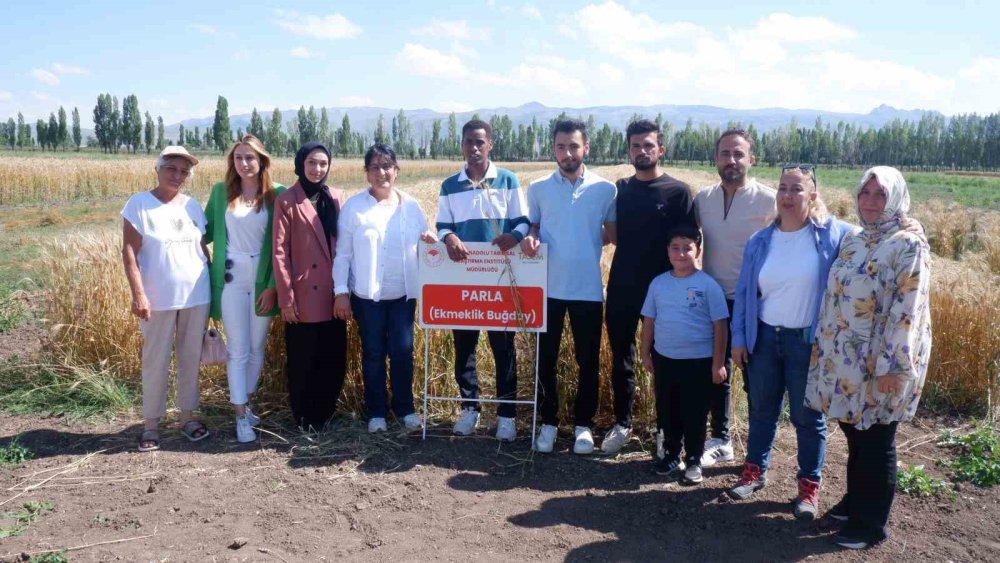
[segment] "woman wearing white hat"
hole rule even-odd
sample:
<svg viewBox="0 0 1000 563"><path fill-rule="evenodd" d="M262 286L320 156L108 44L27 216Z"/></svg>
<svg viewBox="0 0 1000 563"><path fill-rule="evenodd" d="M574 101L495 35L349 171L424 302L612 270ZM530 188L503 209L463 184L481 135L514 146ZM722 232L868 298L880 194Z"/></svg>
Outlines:
<svg viewBox="0 0 1000 563"><path fill-rule="evenodd" d="M154 189L132 195L121 212L123 219L123 261L132 296L131 310L139 319L143 336L142 359L142 377L144 430L137 445L140 451L154 451L160 447L159 422L166 412L166 400L171 352L176 352L176 391L182 432L191 442L208 438L209 432L203 423L191 417L199 402L198 379L202 342L210 305L210 288L207 253L202 241L206 226L206 218L199 203L181 192L182 186L192 175L198 161L181 146L167 146L155 163L158 184Z"/></svg>

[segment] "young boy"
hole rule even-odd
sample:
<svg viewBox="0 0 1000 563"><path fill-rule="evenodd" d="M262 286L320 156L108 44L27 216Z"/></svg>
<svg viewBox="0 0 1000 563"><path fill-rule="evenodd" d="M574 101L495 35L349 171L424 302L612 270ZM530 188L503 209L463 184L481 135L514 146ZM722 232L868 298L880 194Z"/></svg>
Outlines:
<svg viewBox="0 0 1000 563"><path fill-rule="evenodd" d="M656 409L659 429L663 431L665 456L654 464L655 472L671 481L682 478L686 484L697 484L703 480L701 464L712 385L726 381L725 359L728 311L723 290L712 278L699 269L701 234L696 227L683 226L674 230L668 238L668 255L672 270L659 275L651 282L642 310L641 358L644 366L655 374ZM686 464L679 457L684 444Z"/></svg>

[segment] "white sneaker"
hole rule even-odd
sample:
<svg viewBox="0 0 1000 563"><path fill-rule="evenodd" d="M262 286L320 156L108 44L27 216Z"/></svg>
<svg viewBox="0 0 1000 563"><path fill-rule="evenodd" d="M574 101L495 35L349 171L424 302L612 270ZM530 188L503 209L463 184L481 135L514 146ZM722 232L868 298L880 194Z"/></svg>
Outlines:
<svg viewBox="0 0 1000 563"><path fill-rule="evenodd" d="M496 439L502 441L511 442L516 439L516 428L515 419L512 417L498 417L498 420L496 434Z"/></svg>
<svg viewBox="0 0 1000 563"><path fill-rule="evenodd" d="M535 442L535 450L541 453L550 453L553 451L554 445L557 435L557 426L543 424L541 427Z"/></svg>
<svg viewBox="0 0 1000 563"><path fill-rule="evenodd" d="M602 442L601 451L607 454L614 454L618 452L630 438L631 434L631 428L627 428L616 424L607 434Z"/></svg>
<svg viewBox="0 0 1000 563"><path fill-rule="evenodd" d="M368 425L368 433L387 432L387 427L386 418L377 417L369 420Z"/></svg>
<svg viewBox="0 0 1000 563"><path fill-rule="evenodd" d="M577 426L575 428L575 441L573 450L575 454L586 455L593 453L594 447L594 441L591 429L589 427Z"/></svg>
<svg viewBox="0 0 1000 563"><path fill-rule="evenodd" d="M249 403L244 406L245 410L245 414L251 426L257 426L262 422L259 416L253 412Z"/></svg>
<svg viewBox="0 0 1000 563"><path fill-rule="evenodd" d="M656 459L660 460L664 459L665 455L664 439L664 431L660 428L656 433L655 437L656 451Z"/></svg>
<svg viewBox="0 0 1000 563"><path fill-rule="evenodd" d="M687 484L697 484L703 482L702 466L695 464L687 465L683 481Z"/></svg>
<svg viewBox="0 0 1000 563"><path fill-rule="evenodd" d="M706 441L703 455L701 459L702 466L707 467L713 466L720 461L733 461L735 458L731 441L724 440L717 438L712 438Z"/></svg>
<svg viewBox="0 0 1000 563"><path fill-rule="evenodd" d="M257 439L257 435L247 417L244 415L236 417L236 433L237 441L241 443L246 443L255 441Z"/></svg>
<svg viewBox="0 0 1000 563"><path fill-rule="evenodd" d="M463 408L458 418L453 427L453 434L467 436L473 434L479 423L480 413L470 406L469 408Z"/></svg>
<svg viewBox="0 0 1000 563"><path fill-rule="evenodd" d="M423 425L422 419L414 413L405 416L402 421L405 431L411 431L421 429Z"/></svg>

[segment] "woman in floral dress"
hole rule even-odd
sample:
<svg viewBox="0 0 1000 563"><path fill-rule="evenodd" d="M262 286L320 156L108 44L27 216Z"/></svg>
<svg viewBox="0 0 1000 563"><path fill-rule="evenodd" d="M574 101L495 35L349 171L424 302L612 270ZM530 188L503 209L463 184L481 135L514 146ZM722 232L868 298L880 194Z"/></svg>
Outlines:
<svg viewBox="0 0 1000 563"><path fill-rule="evenodd" d="M888 519L896 486L896 458L895 437L897 424L913 417L923 388L931 345L929 294L930 280L930 251L924 236L903 230L900 225L910 207L907 186L899 170L878 165L864 172L855 195L862 231L843 238L838 258L832 265L818 323L806 390L805 405L838 420L848 442L847 493L829 512L830 517L847 522L833 540L845 548L860 549L876 544L888 538Z"/></svg>

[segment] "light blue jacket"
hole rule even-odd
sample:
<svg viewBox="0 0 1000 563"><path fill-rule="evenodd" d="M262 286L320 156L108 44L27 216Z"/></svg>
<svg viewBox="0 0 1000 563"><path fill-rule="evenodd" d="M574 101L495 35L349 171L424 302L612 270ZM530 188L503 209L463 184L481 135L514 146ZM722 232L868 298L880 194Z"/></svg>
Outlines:
<svg viewBox="0 0 1000 563"><path fill-rule="evenodd" d="M771 238L776 227L773 223L752 235L745 248L741 269L736 288L731 326L732 336L732 348L743 347L752 353L756 341L760 298L758 284L759 274L768 255ZM819 276L817 281L819 288L815 304L817 318L825 291L830 268L839 253L840 242L846 235L859 229L858 227L831 217L821 224L812 219L809 220L819 259ZM808 330L809 342L814 341L816 322L815 318Z"/></svg>

